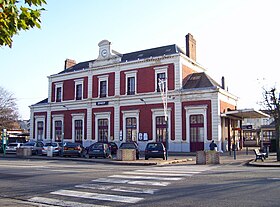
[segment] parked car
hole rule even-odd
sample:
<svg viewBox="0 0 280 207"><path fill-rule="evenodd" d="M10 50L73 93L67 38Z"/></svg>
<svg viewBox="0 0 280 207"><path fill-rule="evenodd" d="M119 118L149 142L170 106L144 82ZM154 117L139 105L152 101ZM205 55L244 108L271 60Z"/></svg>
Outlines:
<svg viewBox="0 0 280 207"><path fill-rule="evenodd" d="M146 145L145 152L145 160L148 160L150 158L163 158L161 159L166 160L166 150L164 144L160 142L151 142Z"/></svg>
<svg viewBox="0 0 280 207"><path fill-rule="evenodd" d="M135 149L136 151L136 159L138 160L140 156L140 154L138 146L139 145L135 142L124 142L120 145L119 149Z"/></svg>
<svg viewBox="0 0 280 207"><path fill-rule="evenodd" d="M84 151L84 156L89 158L93 157L98 158L96 157L111 158L111 153L110 144L108 143L97 142L87 147Z"/></svg>
<svg viewBox="0 0 280 207"><path fill-rule="evenodd" d="M21 147L20 145L20 148L30 148L32 151L32 155L41 155L42 153L43 148L44 144L42 141L32 141L24 143Z"/></svg>
<svg viewBox="0 0 280 207"><path fill-rule="evenodd" d="M62 143L54 142L50 142L52 143L45 143L42 150L42 155L47 155L48 151L48 148L51 147L52 147L52 149L53 155L57 155L59 156L61 155L62 147Z"/></svg>
<svg viewBox="0 0 280 207"><path fill-rule="evenodd" d="M84 149L81 143L64 142L63 147L62 156L75 156L82 157L82 153Z"/></svg>
<svg viewBox="0 0 280 207"><path fill-rule="evenodd" d="M17 149L18 148L23 145L21 144L23 143L9 143L6 147L6 153L9 154L15 154Z"/></svg>

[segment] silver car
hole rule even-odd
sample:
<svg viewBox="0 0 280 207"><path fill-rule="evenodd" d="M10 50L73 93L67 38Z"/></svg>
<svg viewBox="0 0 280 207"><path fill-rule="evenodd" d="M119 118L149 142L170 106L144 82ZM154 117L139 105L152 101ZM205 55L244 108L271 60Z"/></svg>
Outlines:
<svg viewBox="0 0 280 207"><path fill-rule="evenodd" d="M23 143L9 143L6 147L6 153L9 154L16 154L16 152L17 148L18 148L23 145L21 144Z"/></svg>
<svg viewBox="0 0 280 207"><path fill-rule="evenodd" d="M42 155L47 155L48 153L48 148L51 147L52 149L52 151L53 155L57 155L59 156L61 155L62 147L62 143L54 142L50 143L45 143L42 150Z"/></svg>

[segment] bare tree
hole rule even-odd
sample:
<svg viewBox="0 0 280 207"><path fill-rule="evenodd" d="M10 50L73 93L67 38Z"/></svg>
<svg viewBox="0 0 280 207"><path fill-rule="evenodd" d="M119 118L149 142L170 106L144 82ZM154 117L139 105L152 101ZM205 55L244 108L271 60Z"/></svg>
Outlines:
<svg viewBox="0 0 280 207"><path fill-rule="evenodd" d="M265 108L269 110L270 114L274 119L275 123L275 128L276 134L275 132L276 143L277 161L280 161L280 142L279 144L280 138L279 140L280 132L280 128L279 130L280 124L280 112L279 97L277 97L276 88L274 87L269 90L265 90L267 89L263 88L263 95L264 99L263 103L262 103Z"/></svg>
<svg viewBox="0 0 280 207"><path fill-rule="evenodd" d="M8 129L12 129L15 123L18 119L19 113L18 115L18 110L16 102L16 100L13 96L13 94L6 90L2 87L0 85L0 130L2 130L4 128Z"/></svg>

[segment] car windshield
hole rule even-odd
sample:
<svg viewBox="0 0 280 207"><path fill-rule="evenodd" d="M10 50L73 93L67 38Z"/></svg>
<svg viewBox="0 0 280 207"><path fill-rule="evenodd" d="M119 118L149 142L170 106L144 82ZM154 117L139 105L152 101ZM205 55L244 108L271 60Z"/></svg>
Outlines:
<svg viewBox="0 0 280 207"><path fill-rule="evenodd" d="M99 144L101 143L97 144L94 144L92 148L95 149L103 149L103 144Z"/></svg>
<svg viewBox="0 0 280 207"><path fill-rule="evenodd" d="M24 146L34 146L36 144L32 142L28 142L23 145Z"/></svg>
<svg viewBox="0 0 280 207"><path fill-rule="evenodd" d="M148 144L147 149L152 150L158 150L162 149L162 145L157 143L152 143L154 144Z"/></svg>
<svg viewBox="0 0 280 207"><path fill-rule="evenodd" d="M75 147L79 145L76 143L72 143L68 142L67 144L66 142L64 146L71 147Z"/></svg>
<svg viewBox="0 0 280 207"><path fill-rule="evenodd" d="M52 146L53 147L57 147L57 143L47 143L43 146L45 147Z"/></svg>
<svg viewBox="0 0 280 207"><path fill-rule="evenodd" d="M11 143L7 145L10 147L17 147L19 145L16 143Z"/></svg>
<svg viewBox="0 0 280 207"><path fill-rule="evenodd" d="M132 143L122 143L120 147L120 149L136 149L136 146Z"/></svg>

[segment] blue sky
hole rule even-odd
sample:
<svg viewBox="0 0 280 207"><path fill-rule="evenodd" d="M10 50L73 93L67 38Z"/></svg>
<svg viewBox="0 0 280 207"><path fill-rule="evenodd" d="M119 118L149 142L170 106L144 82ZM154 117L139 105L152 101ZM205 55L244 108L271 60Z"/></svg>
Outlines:
<svg viewBox="0 0 280 207"><path fill-rule="evenodd" d="M177 44L185 50L185 34L192 33L197 42L197 61L207 69L207 73L219 82L224 75L230 92L241 98L237 108L259 108L256 102L261 100L262 87L277 87L277 78L275 73L278 67L278 57L280 45L280 33L278 28L280 16L278 9L280 5L277 0L158 0L85 0L81 1L71 0L47 0L48 4L42 18L42 28L23 32L14 37L13 48L4 47L0 49L0 70L1 74L0 85L14 94L17 99L18 107L22 119L29 119L29 106L47 97L48 93L48 81L47 76L63 71L64 62L66 58L74 59L78 62L94 59L98 56L98 43L104 39L108 39L112 44L112 49L124 53L172 44Z"/></svg>

